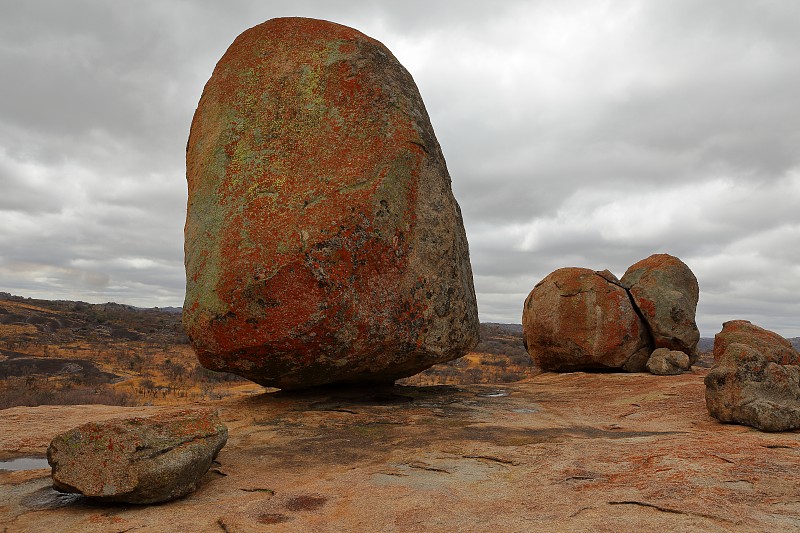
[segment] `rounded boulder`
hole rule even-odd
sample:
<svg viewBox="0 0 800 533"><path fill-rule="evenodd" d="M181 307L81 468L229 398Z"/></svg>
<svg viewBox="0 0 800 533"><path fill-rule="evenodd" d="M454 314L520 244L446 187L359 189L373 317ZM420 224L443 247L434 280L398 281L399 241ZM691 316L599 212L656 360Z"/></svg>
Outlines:
<svg viewBox="0 0 800 533"><path fill-rule="evenodd" d="M185 232L186 297L183 316L185 328L201 363L212 370L233 372L266 386L292 389L335 383L384 382L411 375L437 363L460 357L477 343L479 325L466 236L445 161L418 90L410 74L383 44L351 28L315 19L285 18L270 20L242 33L221 58L204 90L193 120L187 148L188 205Z"/></svg>
<svg viewBox="0 0 800 533"><path fill-rule="evenodd" d="M621 283L629 292L647 325L651 334L654 348L666 348L686 353L693 363L697 358L697 346L700 336L695 319L696 309L699 297L699 286L696 277L686 264L676 257L666 254L655 254L630 266L621 279Z"/></svg>
<svg viewBox="0 0 800 533"><path fill-rule="evenodd" d="M538 283L525 300L522 319L524 339L528 352L543 371L567 371L608 369L643 370L650 352L645 328L633 307L626 291L605 272L596 272L588 269L571 267L558 269Z"/></svg>

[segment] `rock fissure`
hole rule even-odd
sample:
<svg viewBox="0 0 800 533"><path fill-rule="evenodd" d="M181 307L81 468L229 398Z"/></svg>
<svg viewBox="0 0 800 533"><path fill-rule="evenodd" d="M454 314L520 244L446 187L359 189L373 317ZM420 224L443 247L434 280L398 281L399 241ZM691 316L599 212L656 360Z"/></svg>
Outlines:
<svg viewBox="0 0 800 533"><path fill-rule="evenodd" d="M694 319L699 290L693 273L682 261L666 254L655 254L631 266L620 280L608 270L598 271L575 267L558 269L537 283L526 299L523 308L523 342L528 352L542 370L559 372L611 370L634 372L650 371L659 374L674 374L687 370L697 355L696 349L699 335ZM662 354L657 364L649 365L652 354L658 347L685 353L688 358Z"/></svg>
<svg viewBox="0 0 800 533"><path fill-rule="evenodd" d="M736 522L730 519L716 515L705 513L692 512L663 506L643 501L633 500L622 500L620 501L612 501L606 502L610 505L634 505L643 507L652 508L658 511L666 513L695 516L728 522Z"/></svg>

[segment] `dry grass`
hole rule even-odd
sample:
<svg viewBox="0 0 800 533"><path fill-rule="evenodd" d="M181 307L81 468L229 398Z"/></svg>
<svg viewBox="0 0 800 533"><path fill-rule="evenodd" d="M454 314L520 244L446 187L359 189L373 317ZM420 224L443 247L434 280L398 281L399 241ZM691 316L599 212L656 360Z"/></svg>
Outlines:
<svg viewBox="0 0 800 533"><path fill-rule="evenodd" d="M227 396L261 393L265 388L232 374L212 372L200 366L183 333L179 315L156 310L141 310L117 304L92 305L81 302L67 302L24 299L0 295L0 408L23 405L101 403L117 405L157 405L219 399ZM481 327L482 341L473 352L459 359L435 366L417 375L400 380L401 384L422 386L443 384L504 383L520 380L538 373L521 344L521 326L484 323Z"/></svg>

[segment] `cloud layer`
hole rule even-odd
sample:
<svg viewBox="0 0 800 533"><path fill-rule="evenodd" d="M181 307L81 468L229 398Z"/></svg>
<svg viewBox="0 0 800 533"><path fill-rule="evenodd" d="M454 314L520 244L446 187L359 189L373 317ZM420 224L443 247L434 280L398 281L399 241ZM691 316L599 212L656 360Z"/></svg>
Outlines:
<svg viewBox="0 0 800 533"><path fill-rule="evenodd" d="M698 276L701 292L698 320L703 336L712 336L726 319L744 318L788 336L800 336L800 112L796 89L800 84L800 4L791 0L760 2L622 1L504 2L500 8L481 2L355 2L308 0L276 2L24 2L5 9L0 24L0 68L3 72L0 111L0 290L40 297L124 302L145 306L181 305L183 296L182 233L186 198L183 155L192 113L216 61L239 32L272 17L294 15L322 18L353 26L384 42L416 78L444 151L468 228L481 320L519 323L522 301L536 282L562 265L608 268L620 276L632 262L663 251L682 258Z"/></svg>

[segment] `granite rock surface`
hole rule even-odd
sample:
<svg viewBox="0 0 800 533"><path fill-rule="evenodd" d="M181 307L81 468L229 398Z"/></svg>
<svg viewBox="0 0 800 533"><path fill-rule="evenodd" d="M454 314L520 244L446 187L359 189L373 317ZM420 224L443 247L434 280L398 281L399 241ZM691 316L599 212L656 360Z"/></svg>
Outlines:
<svg viewBox="0 0 800 533"><path fill-rule="evenodd" d="M537 365L544 371L566 372L584 369L615 369L624 367L631 359L645 359L649 353L646 329L633 307L625 289L609 280L607 272L598 272L581 268L562 268L553 272L536 285L525 301L523 313L523 328L526 347Z"/></svg>
<svg viewBox="0 0 800 533"><path fill-rule="evenodd" d="M148 417L123 418L86 423L54 437L47 450L47 457L52 469L53 487L60 492L78 493L96 500L144 504L158 503L179 498L195 490L219 451L227 442L227 429L213 410L205 409L175 410Z"/></svg>
<svg viewBox="0 0 800 533"><path fill-rule="evenodd" d="M236 373L263 385L289 389L334 383L389 382L462 355L477 343L479 325L466 237L459 207L451 191L451 180L422 99L411 75L384 45L352 28L315 19L283 18L268 21L241 33L221 58L203 92L193 119L187 149L188 210L185 231L186 296L183 323L201 363L209 369Z"/></svg>

